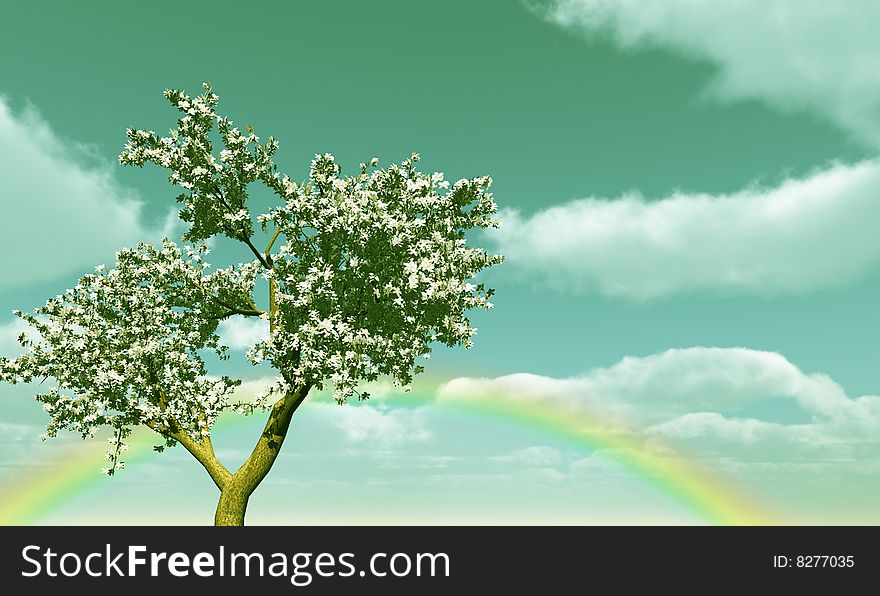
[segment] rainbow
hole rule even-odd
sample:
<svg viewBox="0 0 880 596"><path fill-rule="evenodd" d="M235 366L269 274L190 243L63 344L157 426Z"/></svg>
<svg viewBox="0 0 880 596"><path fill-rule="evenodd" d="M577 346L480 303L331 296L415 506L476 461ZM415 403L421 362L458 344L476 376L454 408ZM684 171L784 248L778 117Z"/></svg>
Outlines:
<svg viewBox="0 0 880 596"><path fill-rule="evenodd" d="M108 465L106 457L107 443L96 438L79 444L73 443L62 457L47 457L28 473L17 477L0 491L0 525L25 525L38 523L41 517L76 496L107 480L100 470ZM122 458L128 466L151 455L153 445L158 443L158 438L151 430L137 429L126 441L129 447Z"/></svg>
<svg viewBox="0 0 880 596"><path fill-rule="evenodd" d="M646 447L644 434L584 410L567 407L544 400L537 401L505 396L483 396L472 399L456 399L453 403L454 407L550 434L589 452L600 450L627 470L671 496L710 524L719 525L782 525L778 515L771 514L765 506L718 474L710 471L698 464L698 460L651 437L651 448Z"/></svg>
<svg viewBox="0 0 880 596"><path fill-rule="evenodd" d="M542 400L538 403L523 399L482 396L474 399L440 402L444 406L535 430L559 438L585 451L601 450L628 471L670 496L709 524L726 525L764 525L780 523L779 519L719 475L700 466L697 460L667 446L659 448L655 440L650 450L644 446L645 436L635 431L622 429L618 424L610 425L602 417ZM39 523L40 519L77 495L107 480L99 471L105 464L106 442L94 440L70 449L63 459L54 458L0 490L0 525L22 525ZM128 439L130 447L124 457L128 469L152 456L157 437L150 431L141 428ZM223 418L219 426L227 428L248 420L243 416ZM48 464L53 471L47 474Z"/></svg>

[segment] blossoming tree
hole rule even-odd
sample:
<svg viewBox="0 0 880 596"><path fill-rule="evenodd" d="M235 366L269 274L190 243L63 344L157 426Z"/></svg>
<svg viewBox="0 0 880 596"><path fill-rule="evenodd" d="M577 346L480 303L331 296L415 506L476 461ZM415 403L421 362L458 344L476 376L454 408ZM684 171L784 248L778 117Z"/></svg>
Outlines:
<svg viewBox="0 0 880 596"><path fill-rule="evenodd" d="M488 177L462 179L450 186L441 173L424 174L415 169L418 155L382 170L374 159L353 176L342 176L331 154L317 155L312 162L308 180L300 185L277 171L272 158L278 144L271 136L262 144L249 125L244 133L216 113L217 97L207 83L203 94L194 98L174 89L164 95L183 115L168 136L131 128L119 162L130 165L156 164L170 171L169 182L182 188L180 218L189 225L179 246L166 238L160 247L144 244L118 251L115 269L99 268L31 314L15 311L36 333L18 337L25 353L11 360L0 359L0 380L13 383L52 379L48 388L36 396L50 416L47 437L67 428L92 438L100 427L111 428L108 475L123 467L121 456L133 428L143 424L161 437L157 452L180 443L205 469L221 492L214 520L217 525L243 525L248 499L275 463L294 413L311 391L330 388L339 404L354 396L366 400L361 384L387 375L406 387L421 370L415 358L429 355L432 342L470 347L474 330L465 313L475 307L490 308L491 289L469 283L479 271L503 260L465 242L467 230L498 226ZM217 334L219 322L234 315L268 320L268 336L251 347L246 357L255 364L266 362L277 371L277 379L265 392L243 401L233 396L240 380L208 374L204 356L210 350L227 359L228 351ZM234 472L218 460L211 442L211 427L225 409L248 414L268 410L266 424L247 460ZM222 235L239 243L247 260L226 268L212 268L206 261L206 240ZM262 182L278 196L277 205L254 219L248 205L248 186ZM262 249L255 246L255 220L271 239ZM256 283L268 283L268 303L257 304ZM217 139L224 147L214 154Z"/></svg>

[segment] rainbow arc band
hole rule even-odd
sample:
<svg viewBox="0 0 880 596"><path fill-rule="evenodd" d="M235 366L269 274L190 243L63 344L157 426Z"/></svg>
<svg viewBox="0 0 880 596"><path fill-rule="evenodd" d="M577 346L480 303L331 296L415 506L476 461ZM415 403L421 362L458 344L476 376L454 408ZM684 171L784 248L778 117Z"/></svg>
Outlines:
<svg viewBox="0 0 880 596"><path fill-rule="evenodd" d="M776 525L782 523L777 515L772 515L754 499L716 472L710 472L700 465L697 459L665 446L660 449L652 437L652 449L645 448L645 435L611 423L602 417L560 406L544 400L539 403L513 398L484 396L473 400L457 400L452 404L443 404L457 410L541 431L590 452L600 450L628 471L667 494L708 524L719 525ZM0 491L0 525L36 524L46 515L107 478L100 473L106 450L105 442L94 440L72 447L65 458L48 461L24 478L19 478ZM138 429L129 439L130 447L125 456L128 468L152 457L157 435L146 429ZM222 418L218 423L219 430L240 425L247 419L243 416Z"/></svg>
<svg viewBox="0 0 880 596"><path fill-rule="evenodd" d="M710 525L784 525L779 516L770 512L765 506L717 472L709 471L695 458L652 437L650 449L644 445L648 436L638 430L623 427L620 423L578 408L565 407L548 400L531 400L485 395L475 399L455 399L455 407L548 433L590 452L599 450L627 470L672 497Z"/></svg>

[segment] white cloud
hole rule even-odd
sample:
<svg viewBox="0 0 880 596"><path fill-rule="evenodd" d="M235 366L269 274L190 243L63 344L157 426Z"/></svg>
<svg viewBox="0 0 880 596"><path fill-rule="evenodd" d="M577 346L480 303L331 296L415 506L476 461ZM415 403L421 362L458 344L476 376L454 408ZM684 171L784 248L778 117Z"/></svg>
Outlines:
<svg viewBox="0 0 880 596"><path fill-rule="evenodd" d="M723 440L749 444L757 442L759 438L774 432L783 433L799 426L804 430L810 429L809 425L785 425L753 419L728 419L716 412L701 412L684 415L649 428L647 432L682 439L691 439L709 436L717 437Z"/></svg>
<svg viewBox="0 0 880 596"><path fill-rule="evenodd" d="M718 69L710 94L722 99L755 98L784 109L808 109L835 123L859 139L874 145L880 145L880 80L877 76L880 41L875 24L880 21L880 4L871 0L836 2L821 0L737 0L731 3L708 0L547 0L540 1L528 0L546 19L564 26L579 29L590 35L609 35L622 47L630 48L643 46L665 48L687 57L711 61Z"/></svg>
<svg viewBox="0 0 880 596"><path fill-rule="evenodd" d="M418 409L382 409L367 405L357 405L351 404L339 405L313 401L310 405L311 410L323 416L343 432L347 440L354 443L369 443L385 449L389 449L405 443L426 441L432 436L425 423L423 412Z"/></svg>
<svg viewBox="0 0 880 596"><path fill-rule="evenodd" d="M510 462L535 467L551 467L556 466L562 463L567 459L566 454L555 448L543 445L538 445L516 450L507 455L494 457L493 460L506 463Z"/></svg>
<svg viewBox="0 0 880 596"><path fill-rule="evenodd" d="M304 403L304 408L330 425L342 431L344 438L351 443L369 443L385 449L391 449L405 443L424 442L431 438L432 434L428 422L430 405L412 409L402 408L390 408L379 402L376 406L366 402L352 402L340 405L333 401L330 392L326 389L322 391L313 391ZM234 401L249 402L268 388L280 382L280 377L267 376L259 378L243 381L234 393ZM383 381L372 383L364 383L361 389L371 392L371 398L384 390L394 391L391 384Z"/></svg>
<svg viewBox="0 0 880 596"><path fill-rule="evenodd" d="M88 272L93 266L112 258L116 250L143 241L155 240L169 232L175 223L171 213L162 230L146 229L141 221L141 205L134 193L116 183L110 164L86 164L92 157L88 149L61 139L32 108L16 115L0 96L0 179L2 183L2 217L0 221L0 247L4 256L0 257L4 278L3 287L15 287L54 279L67 274Z"/></svg>
<svg viewBox="0 0 880 596"><path fill-rule="evenodd" d="M837 164L801 179L790 179L771 189L750 188L728 195L690 194L677 193L653 202L634 194L611 201L594 197L552 207L526 217L513 210L502 213L503 227L491 236L508 259L508 265L535 280L562 289L581 291L597 290L607 295L646 299L695 290L764 295L797 294L852 282L877 267L880 262L880 236L875 229L880 217L880 162L871 160L852 165Z"/></svg>
<svg viewBox="0 0 880 596"><path fill-rule="evenodd" d="M622 432L641 437L647 446L662 449L664 440L693 444L688 452L719 458L809 461L817 455L866 460L877 457L880 446L880 396L849 397L840 385L824 374L806 374L778 353L738 348L694 348L671 350L644 358L628 357L610 367L595 369L582 376L560 379L522 373L494 378L457 378L441 386L437 394L440 402L466 402L472 400L496 400L500 408L512 402L540 403L549 408L566 411L607 431ZM792 412L797 413L802 420L790 422ZM753 409L769 402L773 407ZM780 414L779 402L785 404L784 413ZM759 416L750 412L767 410Z"/></svg>
<svg viewBox="0 0 880 596"><path fill-rule="evenodd" d="M22 353L23 349L18 341L18 337L23 333L28 337L33 340L39 339L39 334L22 319L16 317L5 323L0 323L0 357L12 358Z"/></svg>
<svg viewBox="0 0 880 596"><path fill-rule="evenodd" d="M23 441L30 442L35 441L43 429L34 425L5 422L0 421L0 442L14 442Z"/></svg>
<svg viewBox="0 0 880 596"><path fill-rule="evenodd" d="M222 343L234 350L249 350L255 343L269 336L269 321L256 317L233 316L222 321L218 327L218 334Z"/></svg>

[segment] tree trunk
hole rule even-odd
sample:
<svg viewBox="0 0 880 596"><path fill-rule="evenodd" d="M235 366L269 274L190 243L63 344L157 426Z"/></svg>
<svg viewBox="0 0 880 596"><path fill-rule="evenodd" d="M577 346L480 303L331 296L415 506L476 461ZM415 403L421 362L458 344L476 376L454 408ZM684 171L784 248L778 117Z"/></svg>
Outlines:
<svg viewBox="0 0 880 596"><path fill-rule="evenodd" d="M214 522L214 526L243 526L246 508L248 503L249 495L238 483L230 482L222 491L216 510Z"/></svg>
<svg viewBox="0 0 880 596"><path fill-rule="evenodd" d="M215 514L215 526L243 526L246 508L250 496L269 472L277 457L288 432L291 418L310 390L310 385L305 385L286 395L274 405L264 429L249 457L234 474L223 479L218 485L221 489L221 494Z"/></svg>

